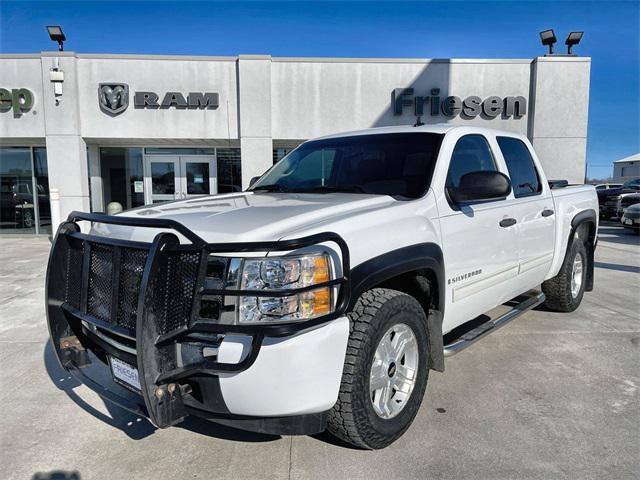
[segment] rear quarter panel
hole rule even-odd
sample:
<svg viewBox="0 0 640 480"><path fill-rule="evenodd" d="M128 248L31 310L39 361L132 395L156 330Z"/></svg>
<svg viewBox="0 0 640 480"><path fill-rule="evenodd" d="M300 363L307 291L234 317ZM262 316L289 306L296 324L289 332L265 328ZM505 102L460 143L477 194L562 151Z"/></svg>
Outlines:
<svg viewBox="0 0 640 480"><path fill-rule="evenodd" d="M554 256L551 267L546 279L555 277L558 273L563 263L568 245L568 240L570 235L572 221L577 214L584 211L593 210L596 221L596 233L598 226L598 201L595 189L592 185L579 185L553 190L551 190L556 214L556 234Z"/></svg>

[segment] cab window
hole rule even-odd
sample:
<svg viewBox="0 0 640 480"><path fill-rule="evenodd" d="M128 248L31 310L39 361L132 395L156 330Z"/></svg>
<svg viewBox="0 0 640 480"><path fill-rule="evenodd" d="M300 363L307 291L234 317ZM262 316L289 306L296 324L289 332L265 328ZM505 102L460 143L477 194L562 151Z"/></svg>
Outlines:
<svg viewBox="0 0 640 480"><path fill-rule="evenodd" d="M505 160L511 181L515 198L539 194L542 190L542 186L534 163L528 148L521 140L511 137L497 137L497 142Z"/></svg>
<svg viewBox="0 0 640 480"><path fill-rule="evenodd" d="M459 139L456 144L453 151L448 172L446 186L450 188L458 187L461 177L468 173L478 171L497 171L496 165L489 145L485 137L481 135L474 134L464 136Z"/></svg>

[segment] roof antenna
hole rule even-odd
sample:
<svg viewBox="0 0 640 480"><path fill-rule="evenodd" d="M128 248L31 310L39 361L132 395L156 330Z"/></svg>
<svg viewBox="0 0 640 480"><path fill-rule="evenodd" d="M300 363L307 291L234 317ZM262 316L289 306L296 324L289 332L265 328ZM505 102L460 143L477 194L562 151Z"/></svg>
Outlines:
<svg viewBox="0 0 640 480"><path fill-rule="evenodd" d="M417 116L416 123L412 126L414 127L418 127L424 125L425 125L425 123L421 121L421 116Z"/></svg>

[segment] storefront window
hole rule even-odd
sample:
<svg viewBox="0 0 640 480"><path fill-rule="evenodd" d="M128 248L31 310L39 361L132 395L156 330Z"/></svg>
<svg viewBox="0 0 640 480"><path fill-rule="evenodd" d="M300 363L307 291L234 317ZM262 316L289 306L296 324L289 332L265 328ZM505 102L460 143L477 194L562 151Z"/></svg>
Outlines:
<svg viewBox="0 0 640 480"><path fill-rule="evenodd" d="M273 151L273 161L274 165L276 163L285 156L291 151L294 150L291 148L274 148Z"/></svg>
<svg viewBox="0 0 640 480"><path fill-rule="evenodd" d="M241 173L241 152L240 148L218 148L217 153L218 193L225 193L238 192L242 190Z"/></svg>
<svg viewBox="0 0 640 480"><path fill-rule="evenodd" d="M1 147L0 152L0 182L1 186L0 211L0 233L51 233L51 221L46 154L45 148L41 147L34 148L28 147Z"/></svg>
<svg viewBox="0 0 640 480"><path fill-rule="evenodd" d="M100 149L100 162L104 196L104 206L107 212L115 212L129 209L144 205L144 181L142 148L131 148L109 147Z"/></svg>
<svg viewBox="0 0 640 480"><path fill-rule="evenodd" d="M46 148L42 147L36 147L33 149L34 171L34 177L39 200L38 205L39 223L40 229L39 233L52 233L51 226L51 212L49 198L49 192L48 169Z"/></svg>

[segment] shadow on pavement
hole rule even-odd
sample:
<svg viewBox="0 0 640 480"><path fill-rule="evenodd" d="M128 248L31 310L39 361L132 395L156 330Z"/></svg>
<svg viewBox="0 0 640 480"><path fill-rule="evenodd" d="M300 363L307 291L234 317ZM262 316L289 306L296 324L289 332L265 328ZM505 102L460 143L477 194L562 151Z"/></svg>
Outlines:
<svg viewBox="0 0 640 480"><path fill-rule="evenodd" d="M70 471L55 470L57 471L45 472L40 472L36 473L32 476L32 480L81 480L80 472L74 471L68 472Z"/></svg>
<svg viewBox="0 0 640 480"><path fill-rule="evenodd" d="M311 435L311 437L324 443L330 444L336 446L347 449L354 450L367 451L357 447L344 441L333 435L328 431L325 431L318 434Z"/></svg>
<svg viewBox="0 0 640 480"><path fill-rule="evenodd" d="M53 384L60 390L66 393L70 399L86 412L101 421L120 430L133 440L140 440L153 434L157 429L145 418L137 415L115 404L105 400L102 401L109 415L103 413L84 400L75 390L81 383L71 374L63 369L57 359L51 341L47 341L44 351L44 361L47 372ZM263 434L246 431L219 424L196 417L190 416L180 423L177 427L205 436L226 440L246 442L266 442L280 439L280 436ZM51 475L66 472L50 472ZM68 477L49 477L53 479Z"/></svg>
<svg viewBox="0 0 640 480"><path fill-rule="evenodd" d="M599 241L627 245L633 245L640 246L640 236L630 229L625 228L618 224L610 222L602 223L598 230Z"/></svg>
<svg viewBox="0 0 640 480"><path fill-rule="evenodd" d="M245 442L267 442L281 439L280 435L270 435L242 430L220 424L193 416L188 416L178 427L204 436L217 438L227 440Z"/></svg>
<svg viewBox="0 0 640 480"><path fill-rule="evenodd" d="M104 414L87 402L79 395L74 390L82 384L75 377L61 367L55 354L51 341L48 341L45 347L44 354L44 360L46 369L52 382L59 389L66 393L69 398L81 408L88 413L107 424L121 430L129 437L136 440L144 438L154 433L156 429L147 419L138 416L108 401L103 401L105 407L110 415Z"/></svg>
<svg viewBox="0 0 640 480"><path fill-rule="evenodd" d="M595 268L600 268L620 271L627 272L636 273L640 273L640 267L637 266L618 264L602 262L597 262L597 260L594 264Z"/></svg>

